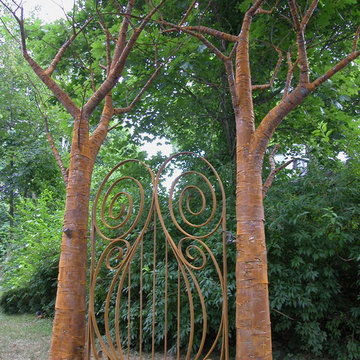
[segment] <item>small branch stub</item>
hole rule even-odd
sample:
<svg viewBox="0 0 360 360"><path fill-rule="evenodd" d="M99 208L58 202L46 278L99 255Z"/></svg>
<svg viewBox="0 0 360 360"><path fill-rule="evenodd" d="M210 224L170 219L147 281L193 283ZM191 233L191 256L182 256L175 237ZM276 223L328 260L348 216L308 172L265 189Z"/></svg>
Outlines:
<svg viewBox="0 0 360 360"><path fill-rule="evenodd" d="M71 229L67 228L63 228L63 231L67 237L71 238L73 234L73 231Z"/></svg>

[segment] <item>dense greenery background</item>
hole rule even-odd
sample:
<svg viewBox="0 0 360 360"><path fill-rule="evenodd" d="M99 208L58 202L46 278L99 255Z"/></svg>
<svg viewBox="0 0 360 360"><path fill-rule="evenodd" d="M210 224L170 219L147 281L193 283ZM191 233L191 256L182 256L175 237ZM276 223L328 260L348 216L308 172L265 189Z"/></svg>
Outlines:
<svg viewBox="0 0 360 360"><path fill-rule="evenodd" d="M360 223L359 63L353 63L288 116L277 132L269 150L278 142L281 146L276 160L279 165L286 156L296 159L290 167L279 173L265 200L266 230L269 264L270 298L275 359L360 359ZM15 41L1 27L0 44L0 270L2 294L0 304L3 310L10 313L40 311L52 317L56 287L57 266L62 228L65 188L45 136L43 120L36 106L39 91L45 100L50 129L62 156L67 164L72 120L38 82L24 63ZM204 155L216 168L224 182L227 200L229 232L235 233L234 211L235 207L234 156L235 133L230 100L223 67L201 44L189 38L177 52L175 57L135 110L124 118L115 119L122 124L110 133L98 157L93 177L93 196L106 172L119 161L129 158L145 159L146 154L139 150L139 144L153 135L164 135L177 151L188 150ZM360 15L352 0L320 2L308 29L310 65L314 75L319 75L351 49L351 35L355 32ZM287 31L285 18L289 9L284 4L279 10L282 16L256 18L253 29L251 51L254 84L266 82L277 60L277 55L267 42L278 43ZM89 80L77 57L79 53L87 54L86 47L90 40L93 64L101 61L104 55L102 44L105 36L94 27L76 43L77 55L69 50L55 77L81 103L84 86ZM129 69L114 95L115 101L123 105L144 82L152 70L143 60L153 56L151 39L143 37L137 50L129 60ZM27 23L29 44L44 65L67 35L63 20L47 26L34 18ZM229 1L212 1L202 19L203 23L234 34L238 33L244 11L251 1ZM287 70L283 65L272 90L254 95L255 116L260 119L279 99ZM233 342L234 294L235 245L228 243L230 329ZM164 58L171 53L177 43L177 35L164 35L151 28L153 38L168 36L159 51ZM76 23L82 24L92 10L91 3L85 1ZM170 15L176 18L187 4L177 0ZM147 161L154 170L164 159L160 154ZM203 287L214 287L210 273ZM4 21L17 32L11 19L5 14ZM285 50L292 40L290 35L282 44ZM269 171L267 159L264 165L264 181ZM98 307L100 312L103 300L99 292ZM94 79L102 80L99 68ZM214 308L213 323L217 323L216 308ZM143 1L137 3L140 14ZM220 43L225 52L228 46ZM270 34L268 28L276 29Z"/></svg>

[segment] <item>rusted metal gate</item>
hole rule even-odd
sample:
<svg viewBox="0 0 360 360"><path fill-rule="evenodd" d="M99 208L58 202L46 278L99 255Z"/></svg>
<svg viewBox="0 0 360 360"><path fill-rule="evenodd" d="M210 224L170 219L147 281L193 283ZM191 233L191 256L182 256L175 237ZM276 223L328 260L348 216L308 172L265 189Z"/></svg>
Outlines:
<svg viewBox="0 0 360 360"><path fill-rule="evenodd" d="M137 160L123 161L113 168L104 179L95 198L92 212L91 261L86 359L228 359L227 275L226 258L226 208L224 188L216 171L206 159L191 153L179 153L166 160L155 177L147 164ZM171 185L165 185L176 164L183 172L175 177ZM189 166L198 170L184 170Z"/></svg>

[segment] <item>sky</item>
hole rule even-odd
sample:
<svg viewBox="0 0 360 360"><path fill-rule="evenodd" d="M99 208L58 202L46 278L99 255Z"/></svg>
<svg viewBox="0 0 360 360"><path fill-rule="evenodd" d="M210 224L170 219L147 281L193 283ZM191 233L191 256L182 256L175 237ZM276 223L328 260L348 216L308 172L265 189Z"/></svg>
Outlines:
<svg viewBox="0 0 360 360"><path fill-rule="evenodd" d="M63 8L67 11L71 10L75 0L59 0L55 1L49 0L24 0L23 3L25 17L28 17L33 10L38 17L47 22L51 22L60 18L63 17L63 13L62 8Z"/></svg>
<svg viewBox="0 0 360 360"><path fill-rule="evenodd" d="M35 16L39 18L46 22L52 22L60 18L64 17L64 14L62 8L67 12L71 10L75 1L73 0L23 0L24 16L27 17L34 11ZM146 143L141 146L141 149L147 152L149 158L155 155L160 151L164 155L168 156L174 151L171 145L165 143L166 139L159 137L151 143Z"/></svg>

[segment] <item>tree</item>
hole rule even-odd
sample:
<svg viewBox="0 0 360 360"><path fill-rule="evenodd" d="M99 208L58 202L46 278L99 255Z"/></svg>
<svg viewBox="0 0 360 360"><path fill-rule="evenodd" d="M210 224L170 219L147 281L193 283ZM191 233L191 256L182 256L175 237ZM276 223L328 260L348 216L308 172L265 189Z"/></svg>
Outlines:
<svg viewBox="0 0 360 360"><path fill-rule="evenodd" d="M278 1L271 10L264 10L265 1L259 0L253 2L249 1L250 9L246 11L239 35L233 35L200 25L192 26L181 26L163 21L162 24L176 31L181 31L196 37L223 62L226 70L235 118L236 128L236 154L237 172L236 185L237 255L236 264L237 312L236 317L237 343L236 359L254 358L271 359L271 338L268 296L267 261L264 226L264 216L262 196L262 168L265 151L273 134L284 118L322 84L357 58L360 54L357 45L360 27L356 30L351 53L322 75L317 77L314 81L310 81L310 73L307 44L305 37L305 30L318 4L317 0L313 1L302 10L295 0L288 0L289 14L284 14L284 4L278 5ZM289 22L295 33L295 46L291 46L285 51L288 64L288 71L281 101L268 112L256 128L253 101L253 91L267 89L272 87L283 57L283 50L278 46L273 46L280 56L269 83L262 85L253 84L250 69L250 29L254 17L263 14L271 14L277 9ZM235 44L227 55L207 39L205 34ZM295 86L292 79L298 68L298 81Z"/></svg>
<svg viewBox="0 0 360 360"><path fill-rule="evenodd" d="M271 336L268 300L267 267L262 196L262 167L265 151L275 130L286 116L301 103L323 83L349 64L360 55L357 49L358 29L356 33L352 51L322 76L310 82L308 50L305 38L305 30L319 2L315 0L307 7L301 1L275 2L271 10L264 10L265 0L245 1L240 5L249 7L244 16L239 35L233 35L200 25L189 26L191 10L197 9L197 1L191 2L190 8L181 10L181 20L176 24L166 21L163 16L150 20L165 1L160 1L157 6L146 2L148 7L135 9L135 1L129 0L124 8L115 0L115 6L98 2L93 9L86 1L78 6L80 27L72 20L73 34L54 56L53 60L45 71L27 50L25 26L22 16L18 16L18 8L9 9L17 20L20 30L23 55L34 71L73 118L74 122L69 173L64 178L68 183L57 300L52 344L50 358L81 358L83 353L85 321L86 265L86 242L91 174L96 156L107 133L112 116L130 111L160 70L157 42L147 40L147 44L155 43L155 71L153 75L129 106L116 110L113 101L112 95L138 39L149 22L160 25L165 34L164 27L173 31L181 31L197 38L223 62L231 95L236 131L236 191L237 249L236 270L237 284L236 315L237 341L236 359L250 358L271 359ZM288 35L287 46L272 46L280 56L268 85L254 85L250 70L250 30L253 19L264 13L268 17L277 12L287 25L280 23L280 30L286 29L281 37L285 38L290 26L294 31L295 39ZM94 32L95 24L100 24L105 34L104 45L95 42L94 46L106 48L105 55L99 59L106 59L106 76L102 75L98 69L94 72L94 62L91 57L87 67L81 65L77 53L68 59L73 67L69 78L61 79L61 73L55 72L70 47L80 46L86 56L91 53L85 30ZM256 127L252 91L270 89L273 85L285 52L287 56L288 68L282 99L273 107ZM74 74L84 79L87 73L91 74L91 85L100 84L86 102L85 98L91 90L80 91L78 102L74 102L63 88L68 87ZM206 36L213 36L222 42L234 44L226 56L225 49L220 49L208 40ZM115 21L113 14L114 8L122 20L121 26L110 26L108 21ZM100 120L92 127L93 121L91 117L97 114L97 108L101 108ZM294 74L299 76L298 84L293 84ZM117 38L110 35L113 30L118 30ZM77 42L82 34L82 45ZM97 18L98 22L94 22L90 15ZM59 81L63 82L63 87L58 86ZM298 9L303 9L302 18ZM133 21L138 21L138 25L133 25ZM128 72L131 76L131 67Z"/></svg>
<svg viewBox="0 0 360 360"><path fill-rule="evenodd" d="M154 6L135 8L135 0L129 0L124 7L118 1L113 5L97 2L94 7L86 3L80 3L77 7L79 18L70 20L72 34L56 52L50 64L44 69L28 50L26 29L21 6L12 1L10 6L1 0L2 5L10 11L18 23L20 33L22 54L33 70L71 116L74 122L69 167L67 172L62 172L66 186L66 202L64 218L55 315L50 359L83 359L85 336L85 311L87 260L87 238L91 176L96 156L107 134L112 117L131 110L159 72L162 66L156 58L153 74L136 96L127 106L116 109L112 99L112 91L117 84L125 68L126 63L145 27L163 4L163 0ZM102 46L104 50L101 60L105 65L100 64L96 71L92 70L93 63L90 55L88 68L80 66L80 75L90 74L93 93L86 102L86 97L90 92L86 87L81 91L79 105L71 97L53 78L57 76L61 78L61 74L54 74L60 62L65 56L67 49L71 48L81 33L88 54L91 49L84 32L86 28L94 30L102 29L106 37ZM93 129L89 126L91 117L101 105L102 109L99 120ZM80 61L76 52L72 59L75 63ZM110 33L117 30L116 38ZM133 24L134 16L138 20ZM35 31L35 36L42 36ZM118 18L123 18L120 24ZM92 13L88 18L88 11ZM76 20L82 23L77 25ZM64 84L70 79L65 79ZM57 39L51 39L56 43Z"/></svg>
<svg viewBox="0 0 360 360"><path fill-rule="evenodd" d="M34 91L29 83L26 71L30 70L26 65L20 52L14 46L14 41L6 33L2 31L0 43L0 86L1 90L0 120L0 140L1 144L0 151L0 175L1 197L7 204L9 217L10 235L14 222L16 202L19 197L37 197L45 187L56 186L53 180L59 171L53 161L45 161L49 155L46 139L43 135L43 125L38 116L36 107L33 103L34 99ZM22 104L21 108L17 104Z"/></svg>

